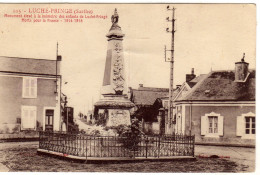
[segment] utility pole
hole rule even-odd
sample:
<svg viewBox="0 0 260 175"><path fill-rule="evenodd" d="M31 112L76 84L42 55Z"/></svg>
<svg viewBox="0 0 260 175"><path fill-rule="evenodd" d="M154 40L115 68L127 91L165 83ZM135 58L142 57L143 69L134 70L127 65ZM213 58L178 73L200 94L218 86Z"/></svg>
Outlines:
<svg viewBox="0 0 260 175"><path fill-rule="evenodd" d="M57 64L58 60L58 41L57 43L56 56L56 89L55 93L58 94L58 77L57 73L58 75L58 69L57 71L58 65L57 66L58 62Z"/></svg>
<svg viewBox="0 0 260 175"><path fill-rule="evenodd" d="M175 12L175 8L173 7L172 9L168 6L167 5L167 10L172 10L172 15L172 19L169 19L169 17L166 18L166 21L172 23L172 31L169 31L169 28L166 28L166 32L171 33L172 37L171 38L171 50L167 50L165 45L165 61L170 62L170 79L169 96L168 114L168 120L167 122L169 126L169 130L170 128L172 123L173 117L173 89L174 71L174 43L175 25L175 18L174 20ZM171 58L169 59L166 58L166 52L169 51L171 52ZM174 129L173 127L173 131L174 133Z"/></svg>

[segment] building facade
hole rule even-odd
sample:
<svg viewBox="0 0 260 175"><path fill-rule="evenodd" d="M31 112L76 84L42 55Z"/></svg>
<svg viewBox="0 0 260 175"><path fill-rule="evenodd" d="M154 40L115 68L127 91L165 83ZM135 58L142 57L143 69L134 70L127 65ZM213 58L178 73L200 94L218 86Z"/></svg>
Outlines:
<svg viewBox="0 0 260 175"><path fill-rule="evenodd" d="M255 70L248 70L248 64L242 58L241 62L236 62L234 71L213 71L208 74L200 81L184 96L175 100L175 115L180 121L179 127L179 131L184 134L194 134L197 143L231 144L234 145L255 145L255 116ZM177 121L175 125L179 125Z"/></svg>
<svg viewBox="0 0 260 175"><path fill-rule="evenodd" d="M58 56L56 60L32 59L28 58L6 57L0 57L0 113L0 134L17 134L30 131L37 131L41 130L46 131L59 131L61 128L61 106L60 102L61 96L61 79L60 70L61 56Z"/></svg>

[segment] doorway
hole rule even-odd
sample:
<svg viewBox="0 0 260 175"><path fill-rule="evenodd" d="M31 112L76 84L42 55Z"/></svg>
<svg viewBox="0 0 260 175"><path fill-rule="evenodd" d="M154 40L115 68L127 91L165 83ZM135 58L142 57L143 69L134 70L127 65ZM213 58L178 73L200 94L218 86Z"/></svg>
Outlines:
<svg viewBox="0 0 260 175"><path fill-rule="evenodd" d="M54 118L53 120L54 116L54 110L52 109L49 109L45 110L45 131L53 131L53 122Z"/></svg>

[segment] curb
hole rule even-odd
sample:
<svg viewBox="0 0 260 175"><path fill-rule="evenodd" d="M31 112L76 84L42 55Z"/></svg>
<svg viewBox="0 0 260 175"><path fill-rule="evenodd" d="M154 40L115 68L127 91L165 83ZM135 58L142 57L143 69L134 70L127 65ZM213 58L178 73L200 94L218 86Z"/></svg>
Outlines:
<svg viewBox="0 0 260 175"><path fill-rule="evenodd" d="M217 143L207 143L199 142L195 142L195 145L208 146L215 146L230 147L238 147L251 148L255 148L255 145L240 144L231 144Z"/></svg>
<svg viewBox="0 0 260 175"><path fill-rule="evenodd" d="M2 138L0 139L0 143L9 142L28 142L39 141L39 137L34 137L30 138Z"/></svg>
<svg viewBox="0 0 260 175"><path fill-rule="evenodd" d="M42 155L46 155L51 156L62 159L67 160L71 160L88 163L127 163L134 162L132 163L139 162L143 162L148 161L146 162L159 161L183 161L196 161L196 157L188 156L184 156L166 157L157 158L149 157L151 158L140 157L132 158L126 157L120 158L122 157L90 157L86 158L86 157L77 156L51 151L46 150L42 149L37 149L37 154Z"/></svg>

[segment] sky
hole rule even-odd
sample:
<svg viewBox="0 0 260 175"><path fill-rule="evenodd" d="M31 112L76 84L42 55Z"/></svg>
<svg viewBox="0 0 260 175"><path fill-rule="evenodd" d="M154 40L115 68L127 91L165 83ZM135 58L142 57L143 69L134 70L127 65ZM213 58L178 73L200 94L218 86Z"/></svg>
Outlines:
<svg viewBox="0 0 260 175"><path fill-rule="evenodd" d="M62 57L62 91L68 96L69 104L74 107L76 111L88 112L92 104L99 100L103 80L107 46L107 40L106 36L111 26L111 17L116 7L119 15L119 23L125 36L123 42L124 55L126 67L127 85L136 89L140 83L147 87L169 87L170 64L164 61L164 45L169 49L171 45L171 35L165 31L166 26L171 28L171 23L165 21L166 17L171 17L173 12L165 10L168 4L49 4L15 4L11 5L1 4L0 9L0 56L8 56L43 59L56 59L56 43L59 42L59 53ZM252 4L171 4L176 8L175 17L176 21L175 30L175 42L174 85L181 84L185 81L185 74L190 73L193 67L196 75L205 74L215 70L234 70L235 62L239 61L245 52L245 61L249 63L249 68L255 69L256 65L256 7ZM86 19L83 23L67 22L56 23L52 22L44 23L21 22L20 18L5 18L4 14L13 14L13 10L21 9L26 10L36 8L48 8L83 9L92 10L95 15L107 16L107 19Z"/></svg>

